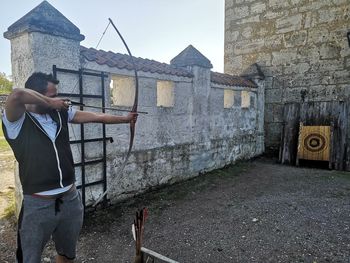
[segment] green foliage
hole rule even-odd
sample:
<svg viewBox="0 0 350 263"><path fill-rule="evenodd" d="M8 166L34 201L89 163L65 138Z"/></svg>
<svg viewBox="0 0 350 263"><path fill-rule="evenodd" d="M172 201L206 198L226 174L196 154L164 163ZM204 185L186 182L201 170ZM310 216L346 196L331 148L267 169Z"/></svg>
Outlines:
<svg viewBox="0 0 350 263"><path fill-rule="evenodd" d="M12 87L13 85L12 81L9 80L5 73L0 73L0 95L3 94L8 94L12 91Z"/></svg>

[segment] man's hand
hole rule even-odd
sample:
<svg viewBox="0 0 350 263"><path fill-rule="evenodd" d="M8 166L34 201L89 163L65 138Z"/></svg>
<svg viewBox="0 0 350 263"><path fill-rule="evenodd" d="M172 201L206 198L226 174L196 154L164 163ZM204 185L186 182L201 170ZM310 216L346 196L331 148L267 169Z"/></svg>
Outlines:
<svg viewBox="0 0 350 263"><path fill-rule="evenodd" d="M130 112L126 117L126 121L132 124L135 124L137 120L138 114L134 112Z"/></svg>

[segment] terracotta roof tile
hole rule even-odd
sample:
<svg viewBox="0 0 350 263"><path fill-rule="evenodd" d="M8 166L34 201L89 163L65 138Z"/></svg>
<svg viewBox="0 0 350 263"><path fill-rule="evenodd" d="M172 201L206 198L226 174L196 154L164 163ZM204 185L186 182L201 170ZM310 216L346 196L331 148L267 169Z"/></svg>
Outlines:
<svg viewBox="0 0 350 263"><path fill-rule="evenodd" d="M122 69L133 70L133 66L130 60L129 55L117 53L114 53L110 51L97 50L93 48L88 48L81 46L81 55L89 61L93 61L101 65L107 65L110 67L116 67ZM185 69L176 67L168 64L159 62L154 60L139 58L134 57L137 69L141 71L154 73L174 75L179 76L188 77L192 78L193 74L189 71ZM250 80L243 77L235 76L230 75L216 72L211 72L211 82L223 85L233 86L250 87L256 88L255 83Z"/></svg>
<svg viewBox="0 0 350 263"><path fill-rule="evenodd" d="M81 46L81 55L89 61L93 61L101 65L107 65L110 67L116 67L122 69L133 70L133 66L130 60L129 55L117 53L114 53L110 51L97 50L93 48L88 48ZM185 77L193 77L193 74L185 69L177 68L165 63L161 63L154 60L139 58L134 57L134 59L137 69L146 72L165 74L167 74Z"/></svg>
<svg viewBox="0 0 350 263"><path fill-rule="evenodd" d="M215 72L211 72L211 82L223 85L233 86L248 87L255 88L257 87L255 83L252 81L243 77L230 75L228 74L221 73Z"/></svg>

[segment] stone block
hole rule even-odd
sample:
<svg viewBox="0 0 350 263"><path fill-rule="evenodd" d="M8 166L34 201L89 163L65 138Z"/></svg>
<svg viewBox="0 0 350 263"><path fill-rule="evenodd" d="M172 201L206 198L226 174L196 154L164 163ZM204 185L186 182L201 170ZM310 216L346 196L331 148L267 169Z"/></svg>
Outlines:
<svg viewBox="0 0 350 263"><path fill-rule="evenodd" d="M260 14L266 11L266 4L263 2L256 2L258 3L254 3L251 7L251 14Z"/></svg>
<svg viewBox="0 0 350 263"><path fill-rule="evenodd" d="M350 83L350 71L348 70L338 70L340 71L335 71L333 74L334 83L339 84L346 84Z"/></svg>
<svg viewBox="0 0 350 263"><path fill-rule="evenodd" d="M265 37L265 43L264 45L266 49L271 50L278 50L283 48L283 36L281 35L272 35L274 36L269 36Z"/></svg>
<svg viewBox="0 0 350 263"><path fill-rule="evenodd" d="M338 60L323 60L316 64L311 66L315 66L315 72L316 70L320 72L335 71L342 70L343 68L343 64Z"/></svg>
<svg viewBox="0 0 350 263"><path fill-rule="evenodd" d="M233 8L232 11L232 19L234 20L238 20L243 18L249 16L249 7L247 6L238 6L240 7Z"/></svg>
<svg viewBox="0 0 350 263"><path fill-rule="evenodd" d="M332 100L337 99L337 95L336 86L334 85L316 85L318 86L313 86L309 87L308 94L308 100L311 101L319 101Z"/></svg>
<svg viewBox="0 0 350 263"><path fill-rule="evenodd" d="M225 0L225 9L229 9L233 7L235 3L235 0Z"/></svg>
<svg viewBox="0 0 350 263"><path fill-rule="evenodd" d="M266 53L258 52L260 53L256 54L256 58L255 60L260 66L264 65L262 66L271 66L271 64L272 58L271 53Z"/></svg>
<svg viewBox="0 0 350 263"><path fill-rule="evenodd" d="M297 50L295 49L283 49L285 50L281 50L278 52L272 52L272 65L274 66L278 66L283 65L287 63L291 63L296 59L297 55Z"/></svg>
<svg viewBox="0 0 350 263"><path fill-rule="evenodd" d="M303 30L301 31L296 31L287 33L283 35L284 44L286 48L292 47L303 46L306 44L307 36L307 31Z"/></svg>
<svg viewBox="0 0 350 263"><path fill-rule="evenodd" d="M350 68L350 57L346 57L345 60L345 67L348 71Z"/></svg>
<svg viewBox="0 0 350 263"><path fill-rule="evenodd" d="M268 10L264 15L263 17L266 19L274 19L279 18L285 15L285 12L283 11L274 11Z"/></svg>
<svg viewBox="0 0 350 263"><path fill-rule="evenodd" d="M239 70L241 70L243 66L242 59L243 59L242 56L235 56L228 59L226 59L225 62L225 72L232 72L233 69L241 71Z"/></svg>
<svg viewBox="0 0 350 263"><path fill-rule="evenodd" d="M246 18L242 19L236 22L236 24L241 25L241 24L256 23L260 22L260 16L258 15L254 16L253 16Z"/></svg>
<svg viewBox="0 0 350 263"><path fill-rule="evenodd" d="M253 30L252 27L248 26L246 27L242 30L242 36L247 39L251 38Z"/></svg>
<svg viewBox="0 0 350 263"><path fill-rule="evenodd" d="M269 3L269 7L273 9L288 8L289 8L289 1L283 0L269 0L268 3Z"/></svg>
<svg viewBox="0 0 350 263"><path fill-rule="evenodd" d="M274 77L278 76L283 75L283 69L282 67L270 66L263 66L262 64L261 68L264 73L265 76L270 77Z"/></svg>
<svg viewBox="0 0 350 263"><path fill-rule="evenodd" d="M237 41L238 37L239 37L240 33L239 31L232 31L232 32L229 30L227 30L225 34L225 40L226 44L228 42L233 42Z"/></svg>
<svg viewBox="0 0 350 263"><path fill-rule="evenodd" d="M296 64L292 64L288 66L284 66L284 74L288 75L291 74L303 74L307 72L310 68L310 64L308 63L300 63Z"/></svg>
<svg viewBox="0 0 350 263"><path fill-rule="evenodd" d="M321 45L320 50L320 59L329 59L340 58L340 55L341 47L333 43L325 43Z"/></svg>
<svg viewBox="0 0 350 263"><path fill-rule="evenodd" d="M285 96L284 100L287 102L302 102L303 100L304 94L307 94L308 90L306 87L299 87L295 88L287 88L285 91Z"/></svg>
<svg viewBox="0 0 350 263"><path fill-rule="evenodd" d="M280 103L282 100L282 89L266 89L265 94L265 99L266 103Z"/></svg>
<svg viewBox="0 0 350 263"><path fill-rule="evenodd" d="M297 5L295 6L301 6L305 4L305 2L309 1L307 0L291 0L290 2L293 6Z"/></svg>
<svg viewBox="0 0 350 263"><path fill-rule="evenodd" d="M301 12L312 11L319 10L323 7L326 7L332 5L331 1L329 0L319 0L315 1L309 1L308 4L301 6L300 5L299 11Z"/></svg>
<svg viewBox="0 0 350 263"><path fill-rule="evenodd" d="M264 40L262 39L253 39L255 40L246 41L242 41L238 43L234 46L234 54L238 55L251 53L260 51L261 49L264 45Z"/></svg>
<svg viewBox="0 0 350 263"><path fill-rule="evenodd" d="M317 23L317 18L318 20L317 13L315 12L307 12L304 19L304 29L309 29L307 28L314 27Z"/></svg>
<svg viewBox="0 0 350 263"><path fill-rule="evenodd" d="M327 28L321 27L323 28L315 28L309 29L308 34L308 43L312 43L316 44L323 43L327 41L329 36L329 32Z"/></svg>
<svg viewBox="0 0 350 263"><path fill-rule="evenodd" d="M298 49L297 58L298 61L301 62L307 62L313 64L320 61L320 55L319 46L313 45L308 45Z"/></svg>
<svg viewBox="0 0 350 263"><path fill-rule="evenodd" d="M337 91L337 98L342 100L346 100L350 99L350 85L348 82L347 84L337 85L336 89Z"/></svg>
<svg viewBox="0 0 350 263"><path fill-rule="evenodd" d="M338 8L331 8L323 9L318 11L319 17L318 22L321 23L329 23L337 21L343 18L343 9L340 7L336 7Z"/></svg>
<svg viewBox="0 0 350 263"><path fill-rule="evenodd" d="M301 29L302 16L301 14L297 14L297 15L286 17L280 18L276 20L276 28L277 28L276 32L279 33L285 33Z"/></svg>

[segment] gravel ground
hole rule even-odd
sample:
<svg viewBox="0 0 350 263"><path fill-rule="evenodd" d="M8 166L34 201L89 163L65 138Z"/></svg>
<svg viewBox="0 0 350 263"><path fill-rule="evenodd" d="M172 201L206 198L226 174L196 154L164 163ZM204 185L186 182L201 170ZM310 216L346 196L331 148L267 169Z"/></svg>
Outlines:
<svg viewBox="0 0 350 263"><path fill-rule="evenodd" d="M78 248L78 262L132 262L134 247L130 230L134 212L142 206L148 207L150 215L145 228L145 241L144 246L181 262L290 262L350 262L350 173L293 167L279 165L269 159L260 159L216 171L185 182L154 191L120 204L87 215ZM0 230L0 262L13 262L13 249L15 242L15 234L13 223L3 221ZM44 251L44 261L49 263L54 252L52 243Z"/></svg>

